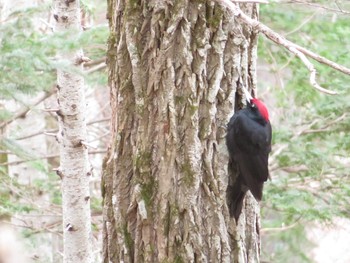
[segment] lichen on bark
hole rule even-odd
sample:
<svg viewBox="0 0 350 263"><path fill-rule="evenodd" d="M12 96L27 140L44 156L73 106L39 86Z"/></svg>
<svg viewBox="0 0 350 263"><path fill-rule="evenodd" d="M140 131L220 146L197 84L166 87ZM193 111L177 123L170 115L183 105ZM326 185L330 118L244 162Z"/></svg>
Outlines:
<svg viewBox="0 0 350 263"><path fill-rule="evenodd" d="M226 202L227 170L227 153L224 141L228 119L233 112L234 96L237 86L255 84L255 65L248 65L254 57L256 42L252 41L251 29L237 23L227 11L213 1L191 1L187 0L167 1L138 1L110 0L108 10L111 34L108 50L109 83L111 90L112 122L113 135L111 147L106 160L104 210L104 262L225 262L247 262L238 257L240 242L234 221L229 218ZM244 7L254 16L257 11L254 4L248 4Z"/></svg>

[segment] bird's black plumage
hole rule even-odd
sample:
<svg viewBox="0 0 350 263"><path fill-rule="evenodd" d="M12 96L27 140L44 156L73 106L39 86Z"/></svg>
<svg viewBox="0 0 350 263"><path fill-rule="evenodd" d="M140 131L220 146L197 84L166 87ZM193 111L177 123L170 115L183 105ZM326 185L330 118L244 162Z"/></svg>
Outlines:
<svg viewBox="0 0 350 263"><path fill-rule="evenodd" d="M235 217L237 221L241 212L243 204L243 200L246 193L249 189L257 201L262 200L263 184L269 177L268 166L268 156L271 150L271 141L272 131L270 122L268 119L268 113L266 107L258 99L252 99L247 105L247 107L234 114L229 121L226 138L226 142L230 158L229 163L229 173L233 172L238 175L234 181L230 178L227 190L227 195L230 215Z"/></svg>

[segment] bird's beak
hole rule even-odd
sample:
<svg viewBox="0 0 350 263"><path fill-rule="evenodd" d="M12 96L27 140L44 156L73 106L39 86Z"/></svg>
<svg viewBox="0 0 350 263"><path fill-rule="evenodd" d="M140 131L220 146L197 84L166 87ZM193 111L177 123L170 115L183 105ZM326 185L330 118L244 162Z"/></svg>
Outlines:
<svg viewBox="0 0 350 263"><path fill-rule="evenodd" d="M245 97L248 103L250 103L250 102L253 98L249 92L245 87L242 87L242 89L245 95Z"/></svg>

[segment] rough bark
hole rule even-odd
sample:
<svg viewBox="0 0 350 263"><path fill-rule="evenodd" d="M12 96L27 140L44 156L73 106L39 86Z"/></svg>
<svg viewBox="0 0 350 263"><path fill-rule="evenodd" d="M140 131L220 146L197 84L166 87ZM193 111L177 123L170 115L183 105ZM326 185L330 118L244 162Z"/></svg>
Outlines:
<svg viewBox="0 0 350 263"><path fill-rule="evenodd" d="M84 80L81 75L74 73L75 70L82 70L83 54L81 50L72 53L59 53L59 59L69 60L71 69L66 71L58 70L57 75L57 82L59 110L57 112L59 123L59 129L58 138L60 145L60 168L56 171L62 180L63 231L64 252L63 259L64 263L75 263L79 262L88 263L92 262L92 250L90 242L91 228L90 204L89 181L91 174L88 158L88 153L84 143L86 139L85 107ZM78 0L69 1L65 0L54 0L54 18L56 22L55 32L65 33L69 36L77 35L81 31L80 16L80 9Z"/></svg>
<svg viewBox="0 0 350 263"><path fill-rule="evenodd" d="M246 207L250 212L243 217L248 224L239 224L241 229L237 231L234 220L229 217L226 203L227 171L227 152L224 140L228 119L232 115L236 88L242 84L256 90L256 35L251 29L235 22L222 7L211 1L198 0L156 1L140 1L110 0L108 4L108 17L111 31L108 50L109 82L111 90L112 122L113 137L110 150L104 162L103 184L104 210L103 252L104 262L258 262L258 242L255 225L250 219L256 219L256 203L250 204L247 198ZM255 18L258 12L255 4L245 4L244 11Z"/></svg>

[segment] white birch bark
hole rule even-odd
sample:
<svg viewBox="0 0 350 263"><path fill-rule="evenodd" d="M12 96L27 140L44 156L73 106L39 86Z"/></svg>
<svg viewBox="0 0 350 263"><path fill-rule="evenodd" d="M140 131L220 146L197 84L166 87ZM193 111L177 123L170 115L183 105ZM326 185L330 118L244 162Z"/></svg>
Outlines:
<svg viewBox="0 0 350 263"><path fill-rule="evenodd" d="M0 22L4 21L7 18L8 14L8 8L9 8L8 6L10 2L9 0L1 0L0 3Z"/></svg>
<svg viewBox="0 0 350 263"><path fill-rule="evenodd" d="M60 166L57 172L62 181L63 230L64 236L64 255L63 259L64 263L92 263L91 232L90 198L89 187L89 182L91 175L88 159L88 152L84 144L87 137L86 131L85 110L86 106L84 90L84 80L82 76L71 71L63 71L59 70L57 73L57 79L58 99L59 109L57 113L59 121L59 129L58 138L60 145ZM56 22L55 32L60 33L65 33L70 37L78 35L81 30L79 0L54 0L54 18ZM64 59L70 61L70 66L82 71L83 54L81 50L67 54L59 53L59 59Z"/></svg>

